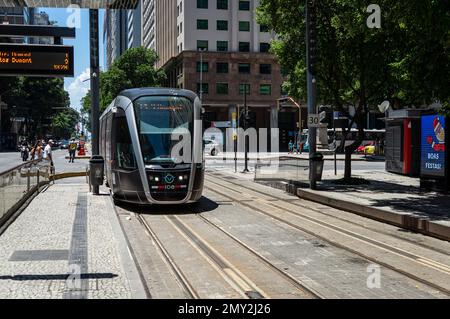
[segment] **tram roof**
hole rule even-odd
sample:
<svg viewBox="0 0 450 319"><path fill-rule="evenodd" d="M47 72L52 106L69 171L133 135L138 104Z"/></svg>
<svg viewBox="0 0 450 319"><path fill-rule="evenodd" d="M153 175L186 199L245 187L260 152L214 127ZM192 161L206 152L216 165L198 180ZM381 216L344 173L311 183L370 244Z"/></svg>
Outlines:
<svg viewBox="0 0 450 319"><path fill-rule="evenodd" d="M188 90L183 89L167 88L153 88L142 88L130 89L122 91L119 95L124 96L128 98L133 101L138 98L144 96L150 96L155 95L153 96L162 95L162 96L169 95L173 95L175 94L179 96L187 97L193 101L197 95L193 92Z"/></svg>
<svg viewBox="0 0 450 319"><path fill-rule="evenodd" d="M100 9L135 9L137 5L139 0L0 0L0 7L43 7L66 8L73 4L77 5L81 8Z"/></svg>

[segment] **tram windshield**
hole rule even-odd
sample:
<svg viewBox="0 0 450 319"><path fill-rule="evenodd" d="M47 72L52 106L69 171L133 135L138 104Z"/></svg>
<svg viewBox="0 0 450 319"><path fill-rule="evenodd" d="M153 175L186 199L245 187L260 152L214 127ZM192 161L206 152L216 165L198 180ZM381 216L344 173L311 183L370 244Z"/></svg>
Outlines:
<svg viewBox="0 0 450 319"><path fill-rule="evenodd" d="M174 162L175 160L171 155L172 148L178 141L172 141L172 134L175 130L178 132L192 132L193 122L193 103L188 99L184 97L172 96L148 96L137 99L134 104L135 111L143 158L145 164L152 164Z"/></svg>

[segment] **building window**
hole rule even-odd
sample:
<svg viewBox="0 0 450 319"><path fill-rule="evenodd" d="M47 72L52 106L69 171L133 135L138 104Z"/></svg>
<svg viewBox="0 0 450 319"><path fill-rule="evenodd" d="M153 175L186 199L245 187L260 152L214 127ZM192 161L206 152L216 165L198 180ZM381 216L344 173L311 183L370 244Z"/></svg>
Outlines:
<svg viewBox="0 0 450 319"><path fill-rule="evenodd" d="M228 94L228 83L217 83L216 86L216 94Z"/></svg>
<svg viewBox="0 0 450 319"><path fill-rule="evenodd" d="M261 84L260 87L259 91L260 95L271 95L271 85L269 84Z"/></svg>
<svg viewBox="0 0 450 319"><path fill-rule="evenodd" d="M180 15L183 11L183 3L181 0L180 5Z"/></svg>
<svg viewBox="0 0 450 319"><path fill-rule="evenodd" d="M244 95L245 91L248 94L250 94L250 84L239 84L239 95Z"/></svg>
<svg viewBox="0 0 450 319"><path fill-rule="evenodd" d="M250 9L250 1L239 1L239 10L244 11L249 11Z"/></svg>
<svg viewBox="0 0 450 319"><path fill-rule="evenodd" d="M260 43L260 52L267 52L265 53L269 52L270 48L270 44L268 43Z"/></svg>
<svg viewBox="0 0 450 319"><path fill-rule="evenodd" d="M196 68L197 72L202 72L204 73L210 71L208 70L209 66L209 64L210 63L202 61L204 62L200 63L202 62L197 62L197 66Z"/></svg>
<svg viewBox="0 0 450 319"><path fill-rule="evenodd" d="M208 30L208 20L201 19L197 19L197 29L200 30Z"/></svg>
<svg viewBox="0 0 450 319"><path fill-rule="evenodd" d="M202 9L208 9L208 0L197 0L197 8Z"/></svg>
<svg viewBox="0 0 450 319"><path fill-rule="evenodd" d="M271 64L260 64L260 74L271 74Z"/></svg>
<svg viewBox="0 0 450 319"><path fill-rule="evenodd" d="M251 70L250 63L239 63L238 66L238 70L240 74L250 74L250 68Z"/></svg>
<svg viewBox="0 0 450 319"><path fill-rule="evenodd" d="M228 21L226 20L217 20L217 30L228 30Z"/></svg>
<svg viewBox="0 0 450 319"><path fill-rule="evenodd" d="M184 33L183 32L183 22L180 22L180 34Z"/></svg>
<svg viewBox="0 0 450 319"><path fill-rule="evenodd" d="M239 21L239 31L250 31L250 22L246 21Z"/></svg>
<svg viewBox="0 0 450 319"><path fill-rule="evenodd" d="M197 50L208 50L208 41L206 40L197 40Z"/></svg>
<svg viewBox="0 0 450 319"><path fill-rule="evenodd" d="M239 52L250 52L250 43L248 42L239 42Z"/></svg>
<svg viewBox="0 0 450 319"><path fill-rule="evenodd" d="M217 51L223 52L227 52L228 50L228 41L217 41Z"/></svg>
<svg viewBox="0 0 450 319"><path fill-rule="evenodd" d="M260 32L269 32L269 27L266 25L260 25Z"/></svg>
<svg viewBox="0 0 450 319"><path fill-rule="evenodd" d="M209 92L209 84L207 83L202 83L202 94L208 94ZM200 83L197 83L197 94L200 94Z"/></svg>
<svg viewBox="0 0 450 319"><path fill-rule="evenodd" d="M228 0L217 0L217 9L220 10L228 10Z"/></svg>
<svg viewBox="0 0 450 319"><path fill-rule="evenodd" d="M229 71L229 64L224 62L217 62L216 67L216 73L228 73Z"/></svg>

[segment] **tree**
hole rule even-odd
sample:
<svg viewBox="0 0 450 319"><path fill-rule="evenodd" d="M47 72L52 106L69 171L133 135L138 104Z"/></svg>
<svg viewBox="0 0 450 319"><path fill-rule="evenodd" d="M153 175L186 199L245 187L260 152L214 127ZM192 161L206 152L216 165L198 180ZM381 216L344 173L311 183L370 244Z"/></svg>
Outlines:
<svg viewBox="0 0 450 319"><path fill-rule="evenodd" d="M75 127L79 119L79 115L77 111L71 108L67 108L56 115L52 120L53 135L55 138L59 138L68 139L75 135Z"/></svg>
<svg viewBox="0 0 450 319"><path fill-rule="evenodd" d="M26 119L26 124L31 138L41 138L51 133L52 118L56 114L55 110L70 106L69 94L64 89L64 81L60 78L17 77L9 84L9 91L1 99L9 105L8 110L1 116L6 118L17 117L22 117ZM12 81L10 79L1 81Z"/></svg>
<svg viewBox="0 0 450 319"><path fill-rule="evenodd" d="M166 78L166 73L162 70L156 70L154 66L158 58L157 54L152 50L141 47L129 49L113 63L107 71L100 74L100 112L104 111L118 94L123 90L133 88L160 86ZM90 93L88 93L82 100L82 110L89 115L91 106Z"/></svg>
<svg viewBox="0 0 450 319"><path fill-rule="evenodd" d="M368 1L356 0L317 0L317 59L318 101L324 104L332 105L336 111L341 111L350 118L349 125L343 136L355 124L359 132L356 142L346 146L343 140L341 144L345 152L345 179L351 179L351 155L362 142L364 135L364 124L367 112L386 99L399 106L421 106L437 99L444 101L449 98L450 62L450 55L448 50L450 22L445 4L448 0L440 1L408 0L381 0L377 2L381 7L382 27L371 29L366 26ZM276 54L283 69L288 70L288 79L284 85L290 94L299 99L306 100L306 58L304 0L261 0L258 15L259 22L268 26L279 36L272 43L272 52Z"/></svg>

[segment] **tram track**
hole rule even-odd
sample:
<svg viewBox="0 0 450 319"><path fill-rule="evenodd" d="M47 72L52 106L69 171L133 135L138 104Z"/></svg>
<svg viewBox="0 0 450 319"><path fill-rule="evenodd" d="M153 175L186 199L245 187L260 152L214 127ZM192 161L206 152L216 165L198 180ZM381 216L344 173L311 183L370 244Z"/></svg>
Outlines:
<svg viewBox="0 0 450 319"><path fill-rule="evenodd" d="M191 285L182 271L174 261L157 236L153 230L141 214L136 214L136 216L139 221L145 229L147 234L156 245L163 256L165 260L170 267L186 293L191 299L199 299L200 297L196 291Z"/></svg>
<svg viewBox="0 0 450 319"><path fill-rule="evenodd" d="M373 257L368 254L352 248L348 245L344 245L332 240L327 236L322 235L306 227L290 221L273 212L282 210L294 217L304 221L323 228L327 231L331 231L348 238L377 248L413 262L430 270L437 271L448 276L450 275L450 267L446 265L428 258L423 257L408 251L403 250L356 233L306 215L299 213L285 204L279 204L273 201L258 199L252 196L248 191L235 189L236 184L220 178L220 184L207 177L206 180L210 185L205 185L205 188L254 211L274 219L293 228L321 239L335 246L355 254L365 259L402 274L414 280L427 285L447 295L450 295L450 290L441 286L435 281L430 281L410 272ZM265 196L271 197L278 200L283 200L264 193ZM231 184L231 186L224 185L223 182ZM242 200L238 199L242 196Z"/></svg>
<svg viewBox="0 0 450 319"><path fill-rule="evenodd" d="M164 219L170 223L174 229L182 235L192 246L198 250L201 255L214 265L214 269L244 298L249 299L262 299L271 298L270 294L263 291L250 279L245 275L234 265L212 246L205 239L198 235L194 229L182 220L181 215L166 213ZM285 272L237 238L199 213L194 212L197 219L209 227L219 231L274 272L283 278L293 287L302 293L306 298L313 299L325 298L312 288L306 286L289 274ZM194 286L188 279L161 241L146 219L144 214L133 212L138 220L144 227L148 236L156 244L178 280L179 280L188 296L193 299L199 299L200 297Z"/></svg>
<svg viewBox="0 0 450 319"><path fill-rule="evenodd" d="M445 250L441 249L397 235L367 225L363 225L357 222L352 221L332 214L305 204L301 203L301 198L297 197L287 200L283 198L277 196L271 195L266 192L261 191L253 188L251 191L271 198L275 201L295 202L296 206L319 213L328 217L333 218L352 225L359 227L363 227L370 230L411 244L416 245L421 247L450 257L450 251ZM217 174L211 174L216 178L236 186L242 187L242 184L235 183L227 179L223 178ZM365 217L360 218L366 218L372 221L381 222ZM339 209L333 208L335 210ZM312 202L310 203L317 204Z"/></svg>

